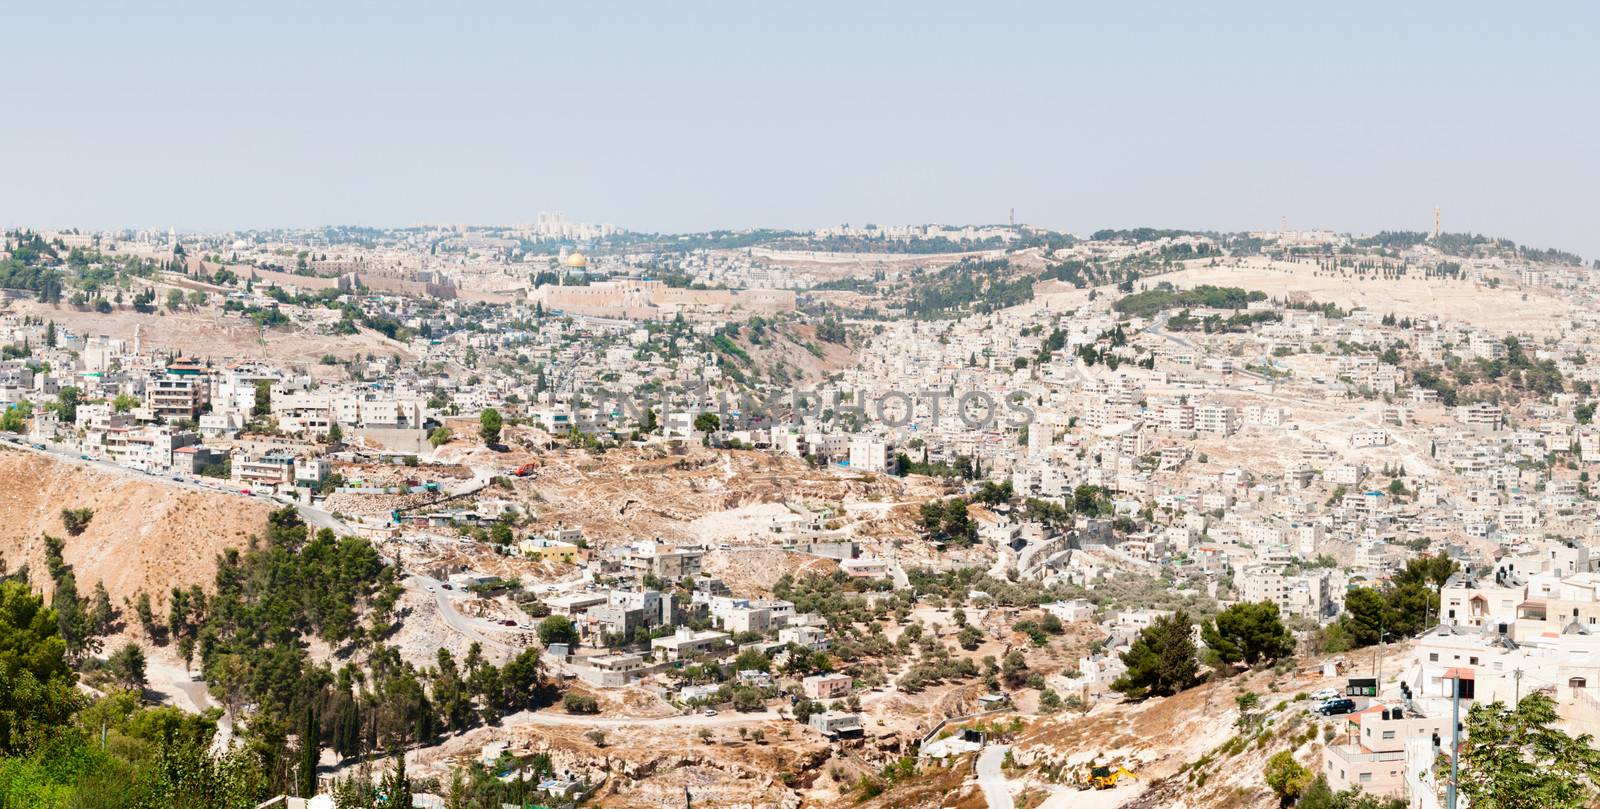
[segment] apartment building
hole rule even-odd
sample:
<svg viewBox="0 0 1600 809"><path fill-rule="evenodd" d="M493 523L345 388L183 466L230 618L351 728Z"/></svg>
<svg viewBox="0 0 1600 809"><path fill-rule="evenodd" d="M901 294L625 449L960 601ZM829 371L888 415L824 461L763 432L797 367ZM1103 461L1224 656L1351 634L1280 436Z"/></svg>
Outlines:
<svg viewBox="0 0 1600 809"><path fill-rule="evenodd" d="M625 572L636 576L651 575L663 580L675 582L701 573L704 551L699 549L671 548L652 541L634 543L626 550L622 559L622 566Z"/></svg>
<svg viewBox="0 0 1600 809"><path fill-rule="evenodd" d="M241 457L233 463L233 471L235 478L241 483L265 486L273 486L293 483L295 479L295 454L286 450L270 450L259 455Z"/></svg>
<svg viewBox="0 0 1600 809"><path fill-rule="evenodd" d="M1404 794L1408 771L1415 766L1432 766L1433 755L1422 756L1422 761L1412 761L1414 753L1408 748L1410 741L1421 738L1429 742L1421 750L1436 754L1443 740L1449 738L1450 722L1448 714L1441 711L1432 716L1399 707L1377 703L1348 716L1344 733L1324 749L1323 772L1331 788L1336 791L1358 788L1365 793L1380 797L1395 797Z"/></svg>
<svg viewBox="0 0 1600 809"><path fill-rule="evenodd" d="M209 385L205 376L195 373L172 374L169 368L169 374L152 380L146 387L145 405L153 418L167 422L184 421L197 421L202 411L208 403Z"/></svg>
<svg viewBox="0 0 1600 809"><path fill-rule="evenodd" d="M867 437L859 437L852 440L849 445L849 465L851 469L872 472L884 472L888 470L893 461L892 446L883 440Z"/></svg>
<svg viewBox="0 0 1600 809"><path fill-rule="evenodd" d="M1230 436L1238 430L1238 413L1236 408L1224 405L1203 405L1195 408L1195 431L1203 433L1207 433L1222 436Z"/></svg>

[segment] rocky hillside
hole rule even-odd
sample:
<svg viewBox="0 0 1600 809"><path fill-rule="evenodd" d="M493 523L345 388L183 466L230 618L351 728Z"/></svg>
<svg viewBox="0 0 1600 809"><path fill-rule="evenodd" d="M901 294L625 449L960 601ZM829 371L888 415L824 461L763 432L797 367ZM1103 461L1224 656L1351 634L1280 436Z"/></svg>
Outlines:
<svg viewBox="0 0 1600 809"><path fill-rule="evenodd" d="M210 582L215 571L215 558L224 548L242 545L264 522L270 506L256 500L185 487L132 472L115 471L6 447L0 449L0 556L11 571L27 563L34 588L50 589L41 537L47 534L66 539L64 561L74 566L82 587L102 581L117 604L142 589L159 596L173 586ZM94 514L80 536L70 536L62 520L62 509L91 509Z"/></svg>

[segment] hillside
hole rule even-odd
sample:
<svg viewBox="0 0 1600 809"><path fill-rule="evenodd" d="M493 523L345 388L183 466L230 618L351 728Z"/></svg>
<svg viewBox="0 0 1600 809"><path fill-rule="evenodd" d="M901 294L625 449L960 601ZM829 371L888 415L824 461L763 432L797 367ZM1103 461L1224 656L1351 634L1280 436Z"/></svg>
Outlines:
<svg viewBox="0 0 1600 809"><path fill-rule="evenodd" d="M75 567L81 583L103 582L116 603L144 588L157 596L172 586L211 582L217 554L225 548L243 545L250 534L259 530L270 508L259 501L174 485L131 472L115 472L7 447L0 450L0 480L8 481L0 500L0 555L12 571L27 563L34 587L49 590L48 577L44 575L43 534L66 538L64 560ZM62 523L62 509L93 508L95 515L81 535L71 538Z"/></svg>

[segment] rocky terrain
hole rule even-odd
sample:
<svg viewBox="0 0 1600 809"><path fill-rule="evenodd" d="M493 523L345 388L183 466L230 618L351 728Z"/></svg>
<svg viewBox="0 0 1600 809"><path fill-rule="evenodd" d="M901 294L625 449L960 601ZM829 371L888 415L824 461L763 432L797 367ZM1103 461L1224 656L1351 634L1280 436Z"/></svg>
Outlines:
<svg viewBox="0 0 1600 809"><path fill-rule="evenodd" d="M174 484L135 473L57 459L8 447L0 449L0 480L8 481L0 493L0 554L11 571L28 564L33 586L49 591L50 581L45 573L43 535L65 538L64 560L75 568L81 589L101 581L117 604L143 588L158 599L171 587L199 583L209 586L215 570L215 557L225 548L245 545L252 533L258 532L272 506L262 501ZM92 508L94 516L80 536L69 536L60 516L63 509Z"/></svg>

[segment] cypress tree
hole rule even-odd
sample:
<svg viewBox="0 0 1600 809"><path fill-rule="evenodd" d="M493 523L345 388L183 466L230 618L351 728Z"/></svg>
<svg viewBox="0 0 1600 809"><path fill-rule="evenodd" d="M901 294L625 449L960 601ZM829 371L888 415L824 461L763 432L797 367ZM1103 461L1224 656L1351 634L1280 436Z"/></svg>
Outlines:
<svg viewBox="0 0 1600 809"><path fill-rule="evenodd" d="M300 774L300 797L310 798L316 794L317 782L316 772L320 750L317 718L314 709L308 706L305 713L305 724L302 730L300 742L301 753Z"/></svg>

